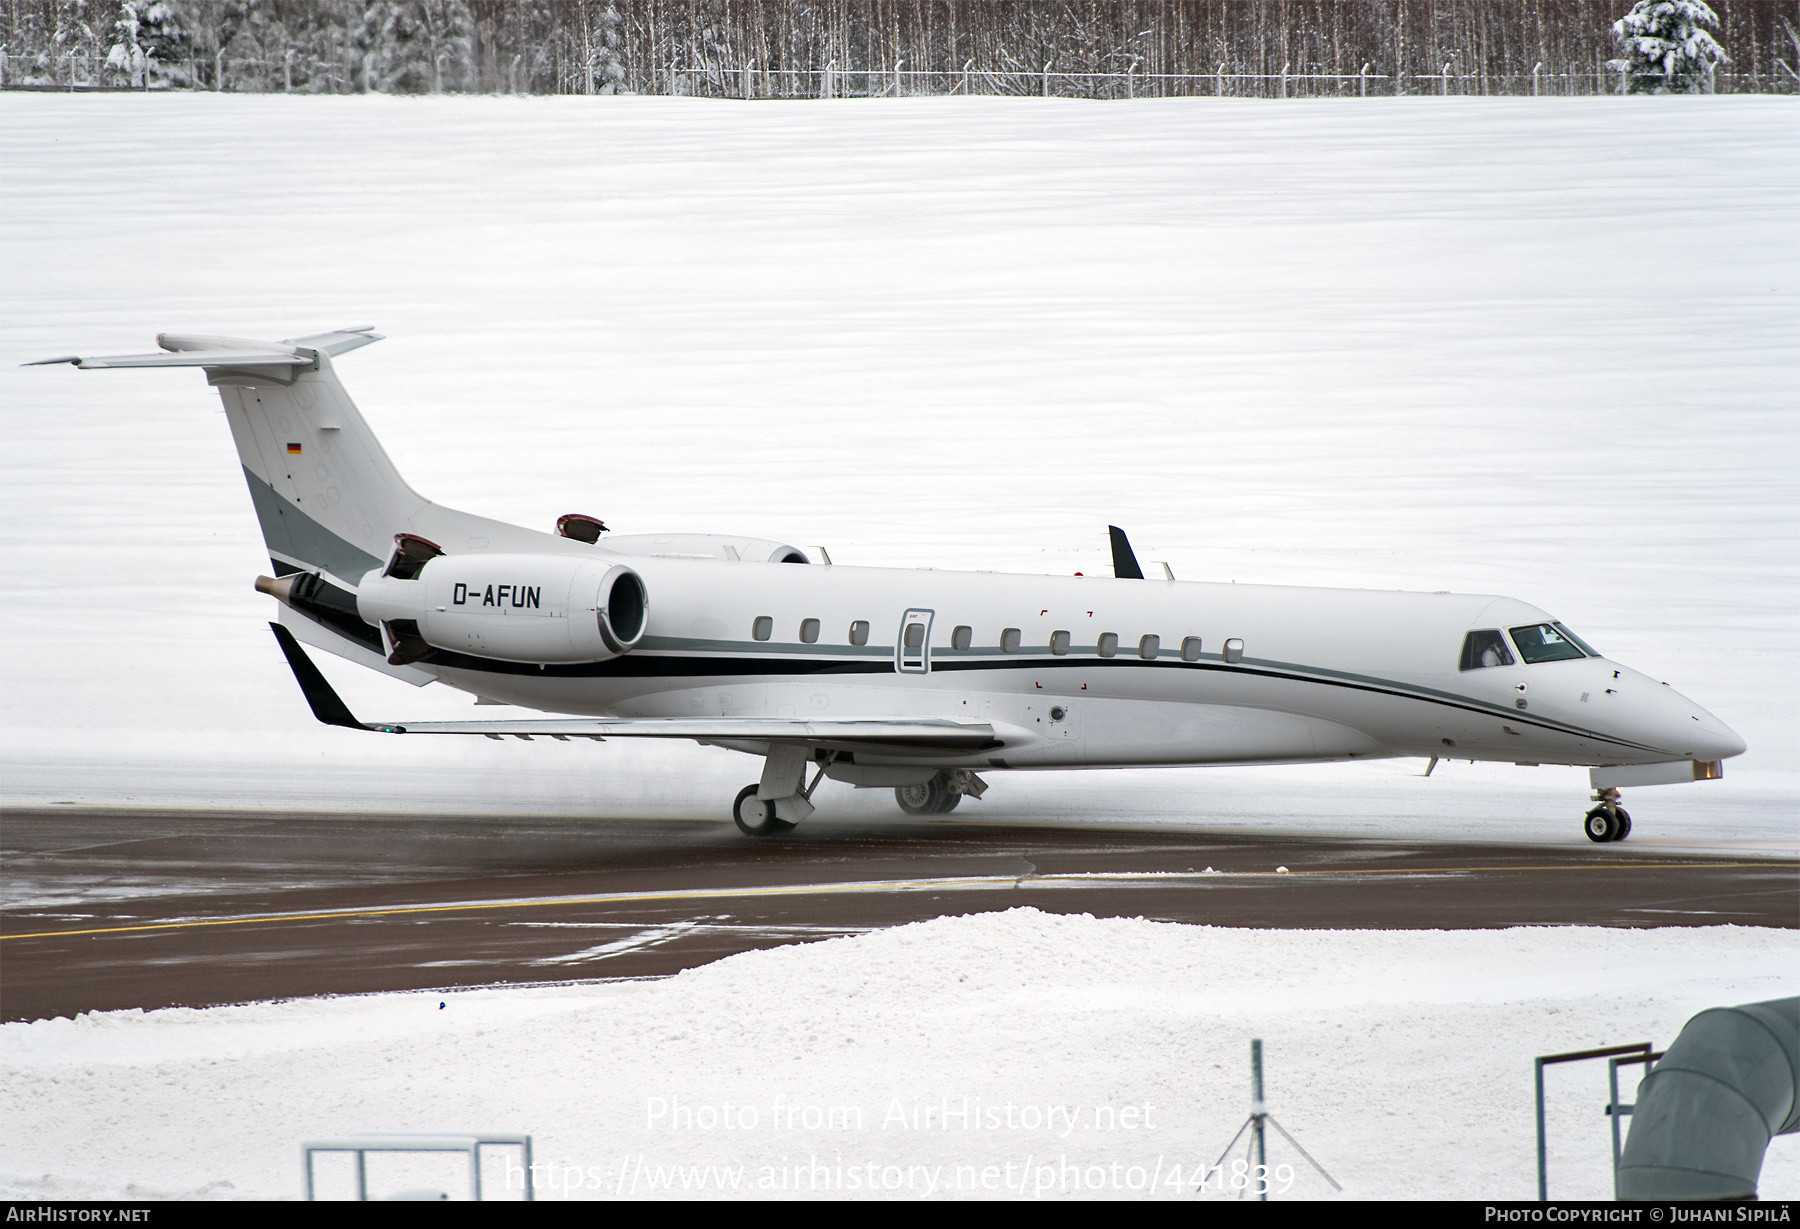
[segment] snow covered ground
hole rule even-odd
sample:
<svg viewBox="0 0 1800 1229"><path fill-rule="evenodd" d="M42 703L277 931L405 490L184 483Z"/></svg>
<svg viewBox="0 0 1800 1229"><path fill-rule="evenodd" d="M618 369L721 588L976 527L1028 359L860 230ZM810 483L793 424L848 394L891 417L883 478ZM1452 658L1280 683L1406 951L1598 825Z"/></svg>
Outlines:
<svg viewBox="0 0 1800 1229"><path fill-rule="evenodd" d="M313 724L265 630L264 555L216 400L194 373L87 373L10 364L76 350L141 351L159 329L276 336L368 322L391 336L340 369L405 474L434 499L530 525L587 510L617 528L743 531L830 549L838 562L1101 573L1110 521L1184 578L1506 593L1549 607L1597 646L1693 695L1749 740L1723 783L1633 792L1634 843L1756 854L1800 849L1800 670L1794 657L1800 504L1800 110L1777 98L1076 102L992 99L750 105L663 99L75 97L0 96L0 584L0 795L5 801L432 808L718 816L755 765L719 750L369 739ZM364 1128L532 1130L545 1160L605 1175L644 1163L940 1165L1212 1159L1244 1115L1247 1038L1267 1039L1275 1112L1355 1195L1530 1195L1530 1055L1608 1041L1666 1040L1699 1007L1793 993L1791 936L1735 929L1375 935L1233 932L1014 913L739 957L663 983L314 1002L5 1026L7 1193L294 1194L299 1138ZM971 817L1574 842L1586 779L1575 770L1389 766L1002 776ZM1159 1107L1156 1134L1007 1130L970 1138L877 1129L890 1101L967 1096L990 1104ZM862 1108L862 1133L657 1133L641 1127L646 1097ZM1553 1190L1605 1194L1603 1073L1554 1076ZM324 663L352 706L369 717L465 716L469 701ZM1764 1192L1800 1193L1792 1138L1772 1150ZM825 800L843 813L882 803L847 791Z"/></svg>
<svg viewBox="0 0 1800 1229"><path fill-rule="evenodd" d="M1013 910L732 957L664 981L522 990L400 995L96 1016L0 1026L0 1074L7 1092L0 1196L297 1197L300 1140L363 1131L489 1130L533 1133L545 1198L780 1196L955 1198L1187 1197L1249 1112L1248 1039L1263 1038L1270 1111L1354 1198L1532 1198L1535 1178L1531 1056L1595 1045L1669 1041L1698 1008L1791 994L1800 943L1793 932L1723 928L1632 931L1574 928L1392 933L1235 930ZM1551 1067L1546 1087L1553 1195L1610 1197L1605 1065ZM1800 1136L1777 1138L1762 1170L1764 1198L1800 1196ZM430 1182L461 1193L454 1168L372 1167L374 1194ZM1293 1166L1287 1198L1334 1195L1271 1131L1270 1164ZM347 1190L344 1170L320 1165L321 1194Z"/></svg>

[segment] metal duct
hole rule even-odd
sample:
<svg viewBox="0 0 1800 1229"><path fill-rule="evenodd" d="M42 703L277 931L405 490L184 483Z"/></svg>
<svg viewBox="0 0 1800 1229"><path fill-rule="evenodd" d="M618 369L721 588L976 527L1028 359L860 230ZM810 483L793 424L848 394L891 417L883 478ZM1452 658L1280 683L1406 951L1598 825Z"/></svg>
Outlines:
<svg viewBox="0 0 1800 1229"><path fill-rule="evenodd" d="M1703 1011L1692 1018L1641 1084L1617 1175L1617 1197L1626 1200L1708 1200L1753 1198L1770 1138L1800 1129L1800 997Z"/></svg>

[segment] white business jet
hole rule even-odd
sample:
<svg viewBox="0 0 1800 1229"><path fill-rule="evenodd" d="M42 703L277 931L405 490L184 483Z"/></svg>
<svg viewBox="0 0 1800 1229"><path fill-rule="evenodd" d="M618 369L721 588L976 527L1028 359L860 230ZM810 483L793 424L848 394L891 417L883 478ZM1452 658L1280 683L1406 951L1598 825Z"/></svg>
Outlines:
<svg viewBox="0 0 1800 1229"><path fill-rule="evenodd" d="M761 779L736 796L732 818L747 835L778 835L807 817L821 779L893 790L907 814L943 814L988 788L979 774L996 770L1318 762L1411 757L1590 766L1595 796L1583 829L1597 843L1630 833L1619 787L1712 779L1746 744L1720 720L1671 688L1606 658L1544 611L1508 597L1180 582L1144 577L1123 533L1113 527L1114 579L850 567L778 542L720 534L606 535L599 519L570 513L546 533L449 509L415 494L398 473L333 372L333 358L381 339L362 327L273 343L229 337L160 335L158 354L50 359L86 368L200 367L221 396L276 575L255 585L280 603L274 633L319 721L379 733L571 738L683 738L764 757ZM479 699L552 713L536 720L370 723L356 719L306 655L302 642L417 685L438 681Z"/></svg>

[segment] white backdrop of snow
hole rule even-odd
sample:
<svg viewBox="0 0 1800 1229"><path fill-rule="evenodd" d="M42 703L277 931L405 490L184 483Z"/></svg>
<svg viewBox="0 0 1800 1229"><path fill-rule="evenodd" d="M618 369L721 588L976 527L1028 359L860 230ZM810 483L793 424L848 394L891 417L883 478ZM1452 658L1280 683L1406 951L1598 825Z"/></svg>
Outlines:
<svg viewBox="0 0 1800 1229"><path fill-rule="evenodd" d="M1109 520L1185 578L1509 593L1547 606L1607 652L1694 695L1749 739L1723 784L1640 794L1637 838L1795 846L1795 614L1800 118L1777 98L1075 103L994 99L746 105L666 99L71 97L2 98L0 387L9 444L0 460L2 786L9 801L501 809L716 817L755 764L717 749L370 739L313 724L264 626L271 610L248 582L268 565L215 397L193 372L83 373L11 363L73 350L142 351L161 328L278 336L339 324L377 323L392 339L343 361L342 373L406 475L434 499L533 525L584 508L625 532L698 528L828 544L838 562L1103 573ZM1583 772L1449 767L1420 789L1411 763L1245 775L1218 770L1009 777L975 811L989 817L1270 823L1577 840ZM325 666L358 712L388 718L465 714L467 697L405 686L332 660ZM890 807L837 786L826 813Z"/></svg>
<svg viewBox="0 0 1800 1229"><path fill-rule="evenodd" d="M1214 1160L1248 1112L1248 1039L1264 1038L1271 1111L1355 1198L1531 1198L1535 1180L1531 1055L1604 1044L1669 1041L1697 1009L1792 994L1800 944L1793 932L1725 927L1643 931L1543 928L1464 932L1256 931L1047 914L1029 907L748 954L658 981L522 990L390 995L210 1009L118 1012L0 1027L0 1072L7 1090L1 1193L11 1197L86 1195L293 1197L300 1192L299 1140L360 1130L486 1129L533 1132L551 1198L609 1198L625 1190L649 1197L731 1193L680 1189L668 1166L744 1166L737 1195L757 1195L767 1173L821 1159L823 1195L842 1195L836 1171L875 1163L896 1197L922 1197L935 1167L938 1198L1030 1195L1124 1197L1129 1166L1184 1165L1184 1175ZM1611 1196L1604 1064L1551 1068L1548 1096L1553 1193L1566 1198ZM913 1108L961 1102L1016 1110L1012 1129L925 1128ZM758 1129L669 1129L663 1107L756 1107ZM1766 1199L1800 1194L1800 1137L1778 1137L1767 1156L1761 1188ZM859 1108L832 1129L776 1126L775 1106ZM1095 1109L1151 1105L1148 1128L1098 1128ZM983 1167L1013 1165L1011 1191L977 1189ZM1318 1178L1302 1178L1288 1195L1331 1196ZM1050 1106L1072 1107L1053 1131L1042 1125ZM1270 1162L1305 1165L1277 1140ZM1026 1130L1023 1106L1039 1107L1040 1126ZM1091 1165L1108 1167L1099 1189L1089 1188ZM1060 1187L1064 1159L1083 1176ZM1041 1164L1060 1166L1039 1192ZM1192 1186L1139 1194L1192 1196Z"/></svg>

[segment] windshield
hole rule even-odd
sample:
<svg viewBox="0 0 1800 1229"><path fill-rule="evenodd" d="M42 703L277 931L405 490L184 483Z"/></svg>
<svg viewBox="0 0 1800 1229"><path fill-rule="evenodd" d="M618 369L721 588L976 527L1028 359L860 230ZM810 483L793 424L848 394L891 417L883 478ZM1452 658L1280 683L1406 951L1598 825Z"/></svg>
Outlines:
<svg viewBox="0 0 1800 1229"><path fill-rule="evenodd" d="M1560 622L1553 622L1552 626L1567 639L1573 643L1589 656L1598 658L1604 656L1583 639L1576 635Z"/></svg>
<svg viewBox="0 0 1800 1229"><path fill-rule="evenodd" d="M1586 655L1573 639L1559 631L1554 624L1546 623L1510 629L1512 638L1525 662L1531 664L1550 661L1582 658Z"/></svg>

